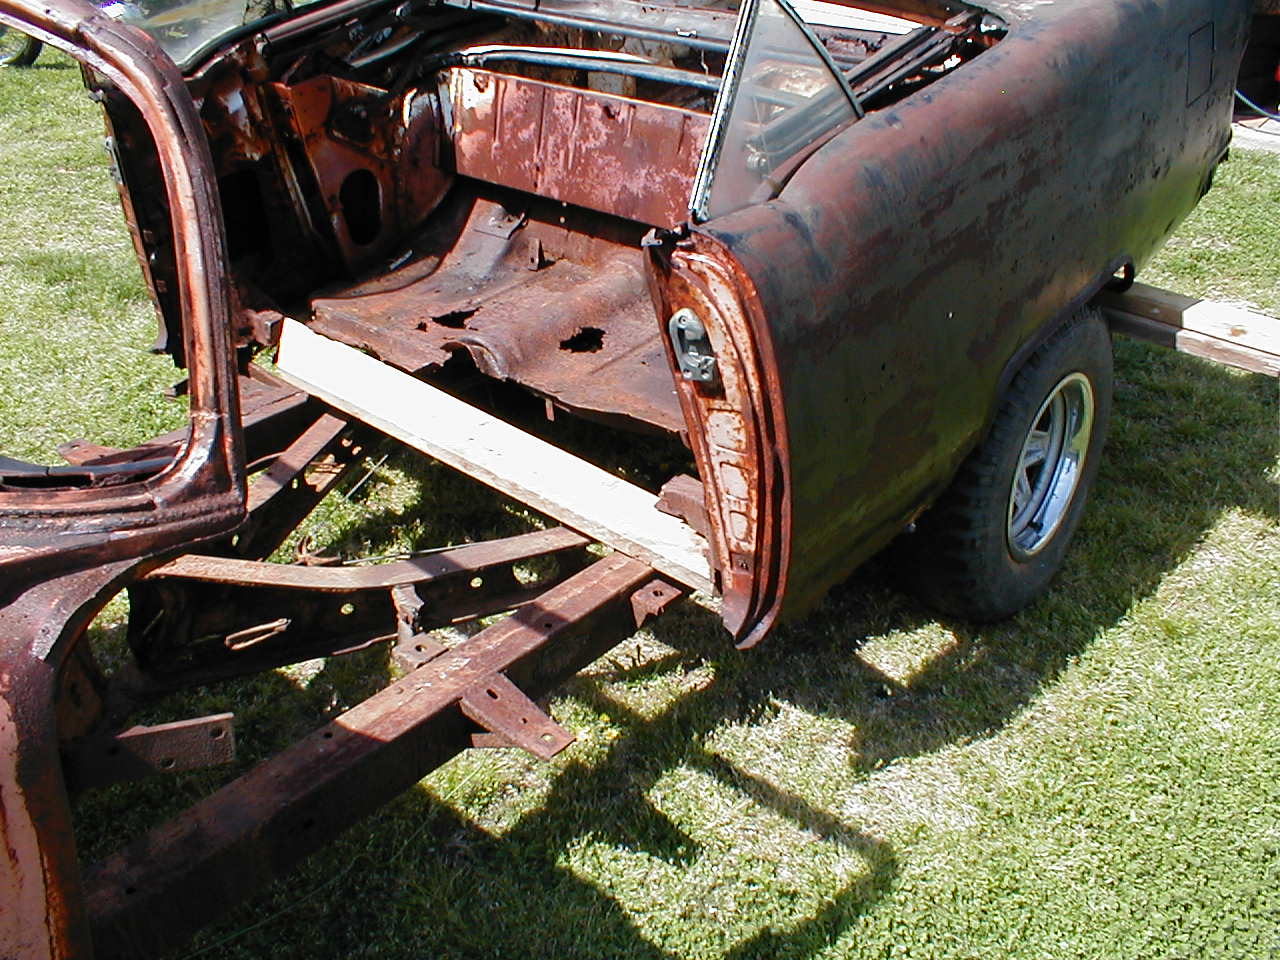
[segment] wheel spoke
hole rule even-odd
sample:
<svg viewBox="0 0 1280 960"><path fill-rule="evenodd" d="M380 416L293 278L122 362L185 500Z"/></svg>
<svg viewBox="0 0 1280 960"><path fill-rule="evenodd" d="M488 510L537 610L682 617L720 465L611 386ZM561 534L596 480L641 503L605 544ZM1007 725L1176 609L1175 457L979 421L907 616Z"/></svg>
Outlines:
<svg viewBox="0 0 1280 960"><path fill-rule="evenodd" d="M1028 436L1023 455L1022 468L1025 470L1044 462L1047 456L1051 441L1051 433L1046 430L1032 430Z"/></svg>
<svg viewBox="0 0 1280 960"><path fill-rule="evenodd" d="M1032 491L1032 487L1025 470L1019 472L1016 483L1013 495L1013 499L1015 514L1021 511L1030 499Z"/></svg>

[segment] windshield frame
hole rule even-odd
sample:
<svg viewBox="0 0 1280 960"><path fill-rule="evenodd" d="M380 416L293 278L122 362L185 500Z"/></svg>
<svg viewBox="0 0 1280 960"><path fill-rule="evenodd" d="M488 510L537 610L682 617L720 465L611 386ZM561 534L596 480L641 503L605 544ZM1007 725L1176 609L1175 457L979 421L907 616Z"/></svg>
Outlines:
<svg viewBox="0 0 1280 960"><path fill-rule="evenodd" d="M691 192L689 211L691 221L696 224L710 220L709 203L717 171L721 165L738 95L742 88L747 61L757 34L756 27L761 4L767 2L775 4L785 13L800 32L848 101L857 120L864 116L864 111L842 71L836 66L826 48L803 19L786 0L747 0L741 8L720 88L713 108L710 127Z"/></svg>

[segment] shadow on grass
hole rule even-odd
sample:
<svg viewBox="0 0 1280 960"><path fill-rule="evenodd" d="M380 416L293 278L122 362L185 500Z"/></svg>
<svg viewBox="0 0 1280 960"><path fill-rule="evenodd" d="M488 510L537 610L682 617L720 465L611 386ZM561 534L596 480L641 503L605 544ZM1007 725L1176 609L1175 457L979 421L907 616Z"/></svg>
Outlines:
<svg viewBox="0 0 1280 960"><path fill-rule="evenodd" d="M612 892L576 874L566 863L567 852L583 841L648 857L679 873L699 855L699 845L650 802L654 785L676 768L693 769L861 861L861 872L806 913L729 943L721 957L806 957L826 947L882 899L898 877L900 855L885 840L706 746L710 736L727 725L759 726L779 701L841 721L858 732L845 753L863 776L887 764L993 733L1036 697L1100 632L1113 625L1189 554L1225 511L1245 511L1275 523L1279 514L1270 472L1276 465L1275 382L1235 375L1177 356L1120 341L1116 408L1107 457L1076 543L1049 596L1008 623L980 629L960 622L941 622L894 588L887 570L876 562L840 588L808 619L778 630L763 647L743 654L729 648L712 614L687 606L658 620L652 631L672 652L625 665L606 659L567 686L570 697L610 717L620 734L596 761L572 761L552 776L537 807L517 814L497 835L422 790L411 791L203 935L195 946L209 956L555 957L672 960L681 955L657 944ZM334 661L302 691L275 674L258 681L255 720L268 720L270 745L292 739L303 705L323 712L356 700L385 680L385 660ZM678 696L655 714L636 712L609 689L613 683L684 674L711 662L714 682ZM866 640L915 630L931 626L937 648L905 677L876 668L867 654Z"/></svg>

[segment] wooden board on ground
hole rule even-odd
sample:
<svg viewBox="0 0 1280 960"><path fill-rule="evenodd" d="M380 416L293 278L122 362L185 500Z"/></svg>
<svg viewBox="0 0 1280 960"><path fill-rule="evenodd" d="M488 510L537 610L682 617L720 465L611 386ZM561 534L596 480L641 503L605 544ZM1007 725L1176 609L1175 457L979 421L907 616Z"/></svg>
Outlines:
<svg viewBox="0 0 1280 960"><path fill-rule="evenodd" d="M1103 291L1093 301L1106 313L1117 331L1204 358L1250 371L1280 377L1280 320L1223 303L1197 299L1136 282L1126 292Z"/></svg>
<svg viewBox="0 0 1280 960"><path fill-rule="evenodd" d="M712 590L705 540L681 520L656 510L657 496L351 347L322 337L295 320L283 321L277 374L336 408L584 534L647 563L686 586L708 592Z"/></svg>

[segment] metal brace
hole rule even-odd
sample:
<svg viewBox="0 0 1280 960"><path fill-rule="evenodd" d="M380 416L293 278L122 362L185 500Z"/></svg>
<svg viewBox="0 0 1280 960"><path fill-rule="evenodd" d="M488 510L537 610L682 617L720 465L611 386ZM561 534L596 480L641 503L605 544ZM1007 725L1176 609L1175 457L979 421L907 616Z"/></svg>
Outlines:
<svg viewBox="0 0 1280 960"><path fill-rule="evenodd" d="M548 760L572 743L575 737L544 712L522 691L503 674L497 673L470 687L460 698L461 711L469 718L487 729L544 760Z"/></svg>
<svg viewBox="0 0 1280 960"><path fill-rule="evenodd" d="M224 713L152 726L136 726L117 734L92 738L73 745L64 757L64 771L71 789L76 791L140 778L151 775L189 770L232 762L235 756L233 713Z"/></svg>
<svg viewBox="0 0 1280 960"><path fill-rule="evenodd" d="M392 652L392 657L404 671L410 672L446 652L447 648L421 631L421 612L424 605L412 584L398 584L391 589L391 596L396 612L397 641Z"/></svg>

